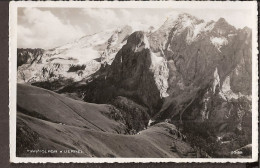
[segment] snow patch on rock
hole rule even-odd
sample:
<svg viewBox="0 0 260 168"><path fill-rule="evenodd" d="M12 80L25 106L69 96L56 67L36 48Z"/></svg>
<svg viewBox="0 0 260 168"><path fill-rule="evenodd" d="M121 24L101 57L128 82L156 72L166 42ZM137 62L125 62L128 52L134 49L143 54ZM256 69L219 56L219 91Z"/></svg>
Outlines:
<svg viewBox="0 0 260 168"><path fill-rule="evenodd" d="M88 48L74 48L69 50L65 53L61 55L56 55L52 57L51 58L51 59L60 58L69 60L70 59L75 59L77 64L85 64L87 62L100 57L100 55L98 51L93 49L94 48L90 47ZM52 62L61 63L59 59L55 59L57 60Z"/></svg>
<svg viewBox="0 0 260 168"><path fill-rule="evenodd" d="M156 55L159 55L159 53L155 54L156 53L151 52L151 58L152 62L150 68L151 72L152 70L154 74L154 77L156 85L160 92L160 97L167 97L170 95L167 92L168 86L169 88L168 82L169 74L169 70L167 66L167 61L162 57Z"/></svg>
<svg viewBox="0 0 260 168"><path fill-rule="evenodd" d="M160 53L155 53L151 52L151 61L152 63L150 69L154 69L155 67L163 62L164 58L160 56Z"/></svg>
<svg viewBox="0 0 260 168"><path fill-rule="evenodd" d="M75 47L78 48L84 48L88 47L105 43L112 35L114 33L114 29L109 29L109 30L102 32L91 35L88 35L81 38L71 43L69 43L63 46L55 48L57 50L70 49Z"/></svg>
<svg viewBox="0 0 260 168"><path fill-rule="evenodd" d="M147 127L151 126L152 123L155 122L154 120L150 119L148 123Z"/></svg>
<svg viewBox="0 0 260 168"><path fill-rule="evenodd" d="M116 45L117 44L118 36L118 32L120 32L120 30L118 30L109 38L108 43L108 47L112 47Z"/></svg>
<svg viewBox="0 0 260 168"><path fill-rule="evenodd" d="M228 40L224 37L211 37L210 40L213 45L220 51L221 47L228 44Z"/></svg>
<svg viewBox="0 0 260 168"><path fill-rule="evenodd" d="M220 85L220 80L218 72L218 71L217 67L214 72L214 77L213 86L212 90L213 88L213 93L215 93L216 89L216 87Z"/></svg>
<svg viewBox="0 0 260 168"><path fill-rule="evenodd" d="M228 75L225 79L222 84L221 89L220 86L220 78L218 73L218 69L216 68L214 72L214 79L212 87L212 92L215 93L216 93L216 88L219 87L220 89L219 88L219 93L218 93L221 97L222 99L226 100L237 99L241 97L245 97L249 99L250 99L249 97L240 93L237 94L235 93L231 90L230 82L230 78Z"/></svg>
<svg viewBox="0 0 260 168"><path fill-rule="evenodd" d="M160 28L160 31L165 33L166 36L169 35L171 30L175 29L173 33L173 36L175 36L181 33L185 30L187 29L188 30L186 38L186 42L189 44L190 44L198 39L199 35L210 31L214 28L215 23L214 21L206 22L197 18L186 13L182 13L178 15L170 15L164 23Z"/></svg>
<svg viewBox="0 0 260 168"><path fill-rule="evenodd" d="M144 36L144 46L145 44L144 48L147 49L151 48L150 47L150 46L149 42L146 36Z"/></svg>
<svg viewBox="0 0 260 168"><path fill-rule="evenodd" d="M237 99L241 97L245 97L249 100L251 99L250 96L245 95L240 93L240 91L238 94L234 93L231 89L230 82L230 78L228 75L223 82L221 89L221 92L219 93L222 98L226 100Z"/></svg>
<svg viewBox="0 0 260 168"><path fill-rule="evenodd" d="M207 32L213 29L214 28L214 24L216 23L213 22L200 22L202 23L192 25L192 26L189 31L186 38L187 43L190 44L192 42L196 41L198 39L199 35L205 32Z"/></svg>

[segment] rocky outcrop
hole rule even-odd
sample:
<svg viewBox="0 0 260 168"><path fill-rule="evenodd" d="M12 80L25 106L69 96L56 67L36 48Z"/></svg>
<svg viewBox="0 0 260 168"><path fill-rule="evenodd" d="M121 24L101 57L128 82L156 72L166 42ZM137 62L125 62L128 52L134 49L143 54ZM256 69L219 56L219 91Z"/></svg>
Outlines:
<svg viewBox="0 0 260 168"><path fill-rule="evenodd" d="M135 100L139 103L144 105L149 108L149 114L153 115L159 110L162 103L162 98L167 96L167 87L168 70L166 61L164 57L160 57L154 54L150 49L149 43L147 38L144 32L139 31L134 33L128 37L127 42L117 54L113 62L109 68L108 68L91 83L87 87L84 100L86 101L104 103L116 96L126 96L131 98Z"/></svg>
<svg viewBox="0 0 260 168"><path fill-rule="evenodd" d="M148 109L125 97L118 96L110 101L109 104L110 104L116 107L117 110L118 108L118 114L119 112L122 116L122 119L126 126L127 126L127 130L129 134L134 134L147 128L148 122L150 118L148 113Z"/></svg>
<svg viewBox="0 0 260 168"><path fill-rule="evenodd" d="M18 67L24 64L31 64L36 61L36 62L40 60L42 55L43 55L44 50L42 49L17 49L17 67Z"/></svg>

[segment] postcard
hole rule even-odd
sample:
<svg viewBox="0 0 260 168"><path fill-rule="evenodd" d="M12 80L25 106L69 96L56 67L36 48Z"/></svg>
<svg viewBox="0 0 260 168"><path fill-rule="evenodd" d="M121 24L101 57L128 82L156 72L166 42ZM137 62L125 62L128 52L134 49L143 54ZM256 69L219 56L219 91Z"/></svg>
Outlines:
<svg viewBox="0 0 260 168"><path fill-rule="evenodd" d="M10 71L9 75L10 109L10 161L16 163L69 163L153 162L253 162L258 160L258 83L257 2L212 2L208 1L194 2L174 2L158 1L134 2L104 1L102 2L10 2L10 53L9 57Z"/></svg>

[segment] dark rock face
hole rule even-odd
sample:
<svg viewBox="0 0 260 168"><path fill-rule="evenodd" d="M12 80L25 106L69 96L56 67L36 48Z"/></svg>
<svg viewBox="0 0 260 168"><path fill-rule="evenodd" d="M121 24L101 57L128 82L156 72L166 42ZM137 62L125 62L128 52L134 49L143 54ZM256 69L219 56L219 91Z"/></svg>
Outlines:
<svg viewBox="0 0 260 168"><path fill-rule="evenodd" d="M251 142L251 126L242 124L243 122L248 123L252 120L248 116L252 116L251 107L251 101L250 97L252 89L252 73L251 69L252 65L252 48L251 39L252 37L251 30L247 28L241 29L236 29L221 18L215 23L207 23L205 28L209 25L213 24L212 28L208 31L203 31L194 38L189 38L195 30L197 24L202 24L193 18L192 26L184 28L180 26L181 21L177 20L172 28L168 29L170 33L162 34L164 26L151 35L150 40L153 45L151 45L154 52L162 50L168 61L169 74L168 83L169 87L167 92L170 96L166 98L160 111L153 119L158 120L171 119L173 123L182 125L187 130L196 125L203 125L205 131L208 129L213 130L211 135L217 136L230 132L236 132L236 137L240 137L245 136L246 141L239 145L246 145ZM168 39L163 45L159 46L153 43L154 39ZM236 146L230 147L230 150L234 150ZM226 156L231 154L220 154ZM235 145L241 142L234 142ZM205 135L211 136L206 133Z"/></svg>
<svg viewBox="0 0 260 168"><path fill-rule="evenodd" d="M24 64L33 63L33 62L38 60L43 54L44 50L42 49L17 49L17 67L18 67Z"/></svg>
<svg viewBox="0 0 260 168"><path fill-rule="evenodd" d="M202 32L195 37L196 40L190 42L187 40L189 36L189 31L193 31L194 27L198 23L198 19L194 21L193 26L184 28L180 26L181 22L177 21L168 35L167 42L165 42L165 47L160 48L164 51L164 54L172 67L170 71L173 75L169 79L169 87L168 92L172 93L178 91L174 84L180 81L186 86L190 86L191 84L200 85L203 83L208 82L217 66L221 82L222 83L226 77L238 66L243 74L240 74L231 79L231 81L240 80L234 78L246 78L251 82L251 34L243 30L237 30L232 26L227 23L224 19L221 19L215 23L213 29L209 31ZM155 39L163 39L165 35L162 34L161 29L166 29L162 26L161 28L151 35L150 40L152 44L154 43ZM226 41L226 45L216 47L213 43L215 39ZM245 83L249 86L238 89L245 94L251 94L245 90L250 90L251 83ZM158 51L158 44L151 46L152 50ZM231 87L234 87L235 92L235 88L240 86L232 85L233 81ZM242 84L246 82L238 82Z"/></svg>
<svg viewBox="0 0 260 168"><path fill-rule="evenodd" d="M116 96L128 96L134 99L138 102L148 107L151 115L152 115L160 108L161 102L160 93L156 86L155 82L154 75L150 69L151 63L151 54L150 50L146 46L145 36L143 32L135 32L128 38L127 42L117 54L113 62L109 68L96 79L91 83L87 86L86 95L84 99L86 101L104 103L110 99Z"/></svg>
<svg viewBox="0 0 260 168"><path fill-rule="evenodd" d="M241 30L237 30L226 22L223 18L219 19L216 23L213 22L205 23L205 29L209 29L206 31L202 31L196 36L193 37L192 31L195 31L196 25L203 24L200 20L193 18L191 19L192 25L187 27L183 27L183 16L180 16L177 21L171 24L173 27L166 29L165 25L169 25L168 21L158 30L149 37L149 41L151 44L151 49L155 52L162 51L168 61L169 75L168 81L169 87L167 92L170 96L168 97L177 97L178 95L189 94L198 90L203 89L214 81L214 72L217 67L219 79L219 87L222 87L223 83L228 77L230 81L230 89L235 93L241 93L246 95L250 95L252 74L251 69L251 36L250 31ZM165 39L164 45L160 45L162 39ZM249 82L242 82L242 80L247 81ZM189 18L192 16L186 16Z"/></svg>
<svg viewBox="0 0 260 168"><path fill-rule="evenodd" d="M17 126L17 136L16 141L17 145L16 151L17 149L17 155L20 156L24 154L26 150L30 150L36 148L39 140L39 135L35 132L30 129L23 121L19 120L18 119Z"/></svg>
<svg viewBox="0 0 260 168"><path fill-rule="evenodd" d="M122 119L126 126L127 126L129 135L130 134L132 133L136 133L143 130L147 128L148 122L150 118L148 113L148 109L125 97L124 97L119 96L114 99L112 99L109 103L116 107L116 109L118 109L120 114L122 115Z"/></svg>

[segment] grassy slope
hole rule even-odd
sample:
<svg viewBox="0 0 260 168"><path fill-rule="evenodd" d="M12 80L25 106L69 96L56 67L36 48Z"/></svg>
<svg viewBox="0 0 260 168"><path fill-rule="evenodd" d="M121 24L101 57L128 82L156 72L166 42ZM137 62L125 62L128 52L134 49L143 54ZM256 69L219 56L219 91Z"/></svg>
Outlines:
<svg viewBox="0 0 260 168"><path fill-rule="evenodd" d="M173 125L166 123L161 123L148 128L135 135L116 134L120 128L123 133L124 125L106 117L105 112L109 112L109 105L99 105L81 102L68 98L46 90L26 85L19 85L18 89L17 132L17 143L19 156L63 156L108 157L183 157L182 151L188 151L192 149L184 142L175 139L175 135L169 130L176 130ZM83 150L82 154L36 154L30 154L24 151L28 149L56 149L58 150L73 149ZM177 145L177 151L172 151L173 144Z"/></svg>
<svg viewBox="0 0 260 168"><path fill-rule="evenodd" d="M121 129L122 132L125 126L111 119L107 118L104 114L110 112L110 105L100 104L98 105L75 100L66 97L47 90L27 85L18 84L17 93L17 100L18 110L25 114L39 118L56 123L58 123L75 126L93 129L96 130L112 132L117 132L114 130Z"/></svg>

